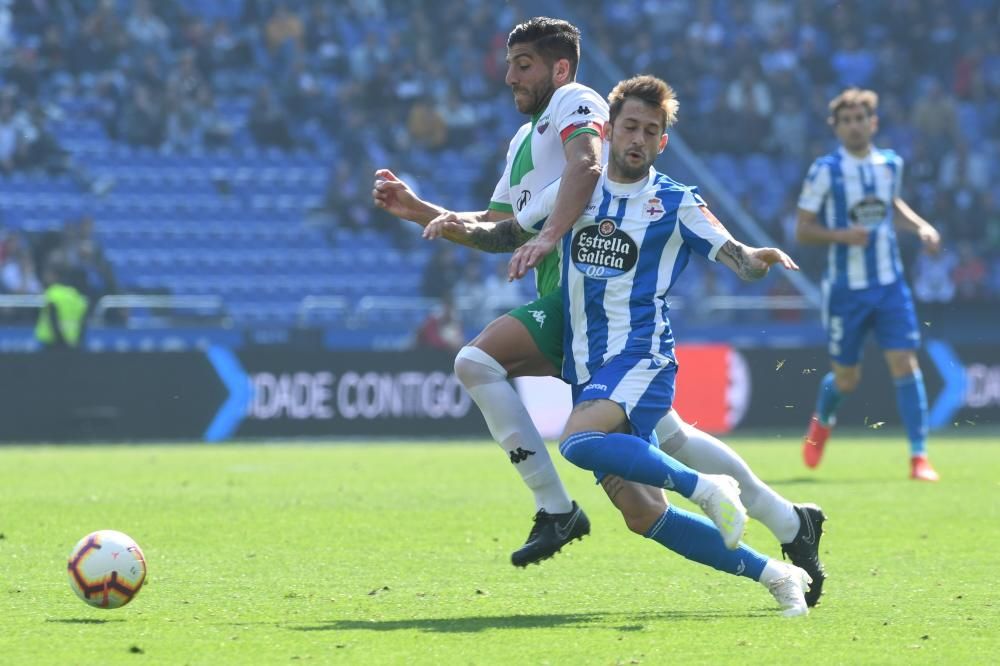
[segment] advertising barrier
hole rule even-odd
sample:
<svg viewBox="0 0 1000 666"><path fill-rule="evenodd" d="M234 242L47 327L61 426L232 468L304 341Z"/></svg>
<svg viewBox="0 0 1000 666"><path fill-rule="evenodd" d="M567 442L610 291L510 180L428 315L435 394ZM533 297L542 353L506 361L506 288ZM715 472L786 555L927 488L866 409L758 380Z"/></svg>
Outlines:
<svg viewBox="0 0 1000 666"><path fill-rule="evenodd" d="M211 347L205 352L140 352L0 354L0 441L127 441L307 437L488 437L483 418L452 372L453 356L442 352L344 352L304 351L291 346L241 348ZM710 432L723 433L742 428L804 427L814 407L818 384L829 365L824 349L741 349L723 344L678 346L679 371L675 406L686 421ZM953 347L939 340L928 340L920 356L928 391L932 429L1000 423L1000 348L991 345ZM898 423L893 385L879 351L869 348L860 389L845 400L838 414L839 424L877 427ZM519 380L516 384L544 436L557 437L570 408L569 387L551 380Z"/></svg>

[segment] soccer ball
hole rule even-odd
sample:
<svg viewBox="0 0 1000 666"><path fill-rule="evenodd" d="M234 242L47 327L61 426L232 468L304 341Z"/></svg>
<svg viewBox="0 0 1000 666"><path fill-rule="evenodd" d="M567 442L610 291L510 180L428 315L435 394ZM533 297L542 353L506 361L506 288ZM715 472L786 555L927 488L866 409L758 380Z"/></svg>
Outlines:
<svg viewBox="0 0 1000 666"><path fill-rule="evenodd" d="M135 541L124 533L112 530L100 530L87 535L78 542L69 556L67 567L70 586L83 601L92 606L100 608L118 608L130 602L142 587L147 573L146 561L140 548Z"/></svg>

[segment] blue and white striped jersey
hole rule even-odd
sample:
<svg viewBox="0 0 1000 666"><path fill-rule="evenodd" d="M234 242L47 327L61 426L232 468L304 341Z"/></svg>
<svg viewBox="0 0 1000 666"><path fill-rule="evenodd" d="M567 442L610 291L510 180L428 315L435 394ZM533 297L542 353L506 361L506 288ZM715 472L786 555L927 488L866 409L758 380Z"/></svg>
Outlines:
<svg viewBox="0 0 1000 666"><path fill-rule="evenodd" d="M870 232L869 241L866 247L833 244L829 246L826 280L830 286L858 289L890 284L902 278L903 273L893 221L893 201L901 192L903 159L891 150L873 150L864 158L856 158L841 147L837 151L821 157L812 164L803 186L798 203L799 208L817 214L820 222L830 229L846 228L852 224L866 226Z"/></svg>
<svg viewBox="0 0 1000 666"><path fill-rule="evenodd" d="M718 250L732 236L709 212L696 188L682 185L651 168L647 179L627 185L608 180L605 170L585 211L561 242L561 285L565 317L563 379L573 384L586 383L594 372L618 354L628 353L644 359L640 362L666 365L673 362L673 338L668 317L667 294L694 251L714 261ZM531 202L528 212L519 214L518 222L528 230L537 230L553 208L560 181L556 181Z"/></svg>

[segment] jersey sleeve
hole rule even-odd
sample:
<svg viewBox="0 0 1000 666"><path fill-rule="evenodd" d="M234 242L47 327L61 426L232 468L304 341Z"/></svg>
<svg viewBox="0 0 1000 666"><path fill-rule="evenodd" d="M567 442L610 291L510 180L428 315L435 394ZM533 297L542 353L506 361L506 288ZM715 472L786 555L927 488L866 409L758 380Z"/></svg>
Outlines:
<svg viewBox="0 0 1000 666"><path fill-rule="evenodd" d="M608 106L605 100L593 90L584 86L574 88L562 97L552 120L559 132L563 144L582 133L590 133L602 136L604 126L609 117Z"/></svg>
<svg viewBox="0 0 1000 666"><path fill-rule="evenodd" d="M830 168L826 163L816 160L809 169L798 200L798 208L814 213L819 213L830 190Z"/></svg>
<svg viewBox="0 0 1000 666"><path fill-rule="evenodd" d="M712 261L716 261L718 251L726 242L733 239L729 232L708 208L696 188L691 188L685 193L678 210L678 222L683 241L694 251Z"/></svg>
<svg viewBox="0 0 1000 666"><path fill-rule="evenodd" d="M546 220L555 207L561 179L557 179L532 198L528 202L520 212L516 213L516 218L520 226L526 231L533 233L540 232Z"/></svg>
<svg viewBox="0 0 1000 666"><path fill-rule="evenodd" d="M500 179L497 183L489 203L488 210L493 210L505 213L513 213L513 208L510 196L510 180L516 136L509 145L506 155L505 167L502 175Z"/></svg>

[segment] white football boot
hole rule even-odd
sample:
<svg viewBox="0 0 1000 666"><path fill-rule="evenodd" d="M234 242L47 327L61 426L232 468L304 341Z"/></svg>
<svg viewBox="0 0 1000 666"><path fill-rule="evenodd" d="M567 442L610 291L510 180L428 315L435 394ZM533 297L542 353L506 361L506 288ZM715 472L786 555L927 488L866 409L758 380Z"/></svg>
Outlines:
<svg viewBox="0 0 1000 666"><path fill-rule="evenodd" d="M696 495L691 498L699 505L705 514L718 528L728 549L732 550L737 547L743 536L747 520L747 511L740 499L739 483L729 475L718 475L701 475L699 480L704 482L705 487L697 489Z"/></svg>

